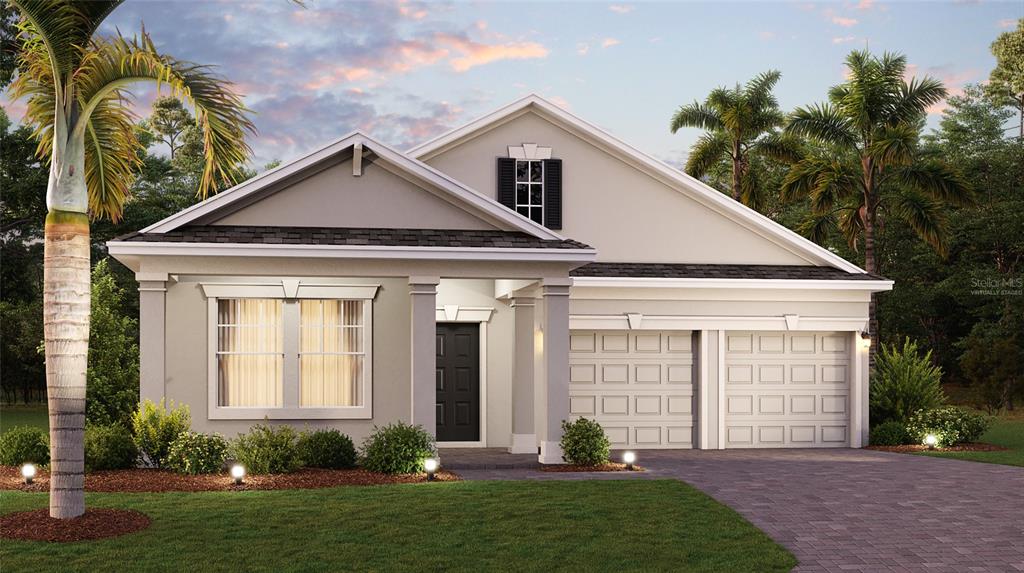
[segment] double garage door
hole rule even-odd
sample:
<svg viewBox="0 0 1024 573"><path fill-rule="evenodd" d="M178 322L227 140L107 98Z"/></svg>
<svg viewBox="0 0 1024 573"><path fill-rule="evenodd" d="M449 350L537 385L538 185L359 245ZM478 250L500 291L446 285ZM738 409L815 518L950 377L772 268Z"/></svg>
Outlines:
<svg viewBox="0 0 1024 573"><path fill-rule="evenodd" d="M838 447L848 444L850 360L850 338L847 333L779 332L728 332L724 335L724 368L719 378L725 386L709 404L722 400L724 446L731 448L778 447ZM570 338L570 415L595 419L603 426L614 448L692 448L696 439L697 415L695 338L690 331L572 331Z"/></svg>

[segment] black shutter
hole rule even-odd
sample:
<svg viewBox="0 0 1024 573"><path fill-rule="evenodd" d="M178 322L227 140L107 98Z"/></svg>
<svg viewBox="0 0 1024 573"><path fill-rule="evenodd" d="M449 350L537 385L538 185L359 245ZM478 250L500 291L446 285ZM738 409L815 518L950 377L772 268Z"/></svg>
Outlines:
<svg viewBox="0 0 1024 573"><path fill-rule="evenodd" d="M543 160L544 182L544 210L545 226L550 229L562 229L562 161L558 159Z"/></svg>
<svg viewBox="0 0 1024 573"><path fill-rule="evenodd" d="M499 202L510 209L515 209L515 196L516 160L513 158L507 158L499 157L497 160L497 197Z"/></svg>

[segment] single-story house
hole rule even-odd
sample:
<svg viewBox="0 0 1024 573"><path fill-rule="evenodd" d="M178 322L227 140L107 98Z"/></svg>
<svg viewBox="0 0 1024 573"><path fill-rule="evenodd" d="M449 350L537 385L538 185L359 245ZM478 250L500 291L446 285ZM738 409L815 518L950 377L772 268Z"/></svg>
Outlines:
<svg viewBox="0 0 1024 573"><path fill-rule="evenodd" d="M403 420L435 432L440 447L501 447L515 453L538 453L542 463L560 463L561 421L581 417L597 419L616 448L861 447L868 432L868 309L871 295L892 285L536 95L531 95L403 153L359 131L107 245L111 254L135 272L140 285L141 397L189 404L196 429L233 435L263 421L340 429L359 441L377 425Z"/></svg>

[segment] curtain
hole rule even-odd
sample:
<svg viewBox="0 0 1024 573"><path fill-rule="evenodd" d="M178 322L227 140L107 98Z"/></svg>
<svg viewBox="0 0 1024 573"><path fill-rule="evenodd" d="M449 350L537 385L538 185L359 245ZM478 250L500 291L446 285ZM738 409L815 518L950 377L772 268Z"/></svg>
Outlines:
<svg viewBox="0 0 1024 573"><path fill-rule="evenodd" d="M234 407L281 407L283 400L283 344L282 301L270 299L219 299L218 304L218 339L219 405Z"/></svg>
<svg viewBox="0 0 1024 573"><path fill-rule="evenodd" d="M300 406L305 407L361 406L362 398L359 394L363 377L365 354L364 343L363 300L301 300L300 308Z"/></svg>

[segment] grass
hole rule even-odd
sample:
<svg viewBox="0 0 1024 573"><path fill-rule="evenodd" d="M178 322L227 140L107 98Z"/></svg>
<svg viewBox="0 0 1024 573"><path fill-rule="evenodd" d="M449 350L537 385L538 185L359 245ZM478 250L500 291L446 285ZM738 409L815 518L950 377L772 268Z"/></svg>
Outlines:
<svg viewBox="0 0 1024 573"><path fill-rule="evenodd" d="M344 570L475 571L486 570L517 571L589 570L606 571L672 570L677 571L790 571L796 558L732 510L685 484L672 480L596 481L566 482L468 482L282 491L139 494L87 494L87 505L136 509L154 519L151 528L122 538L70 544L11 541L0 542L0 560L8 571L88 571L116 569L123 571L299 571ZM0 505L3 513L45 507L47 495L0 491Z"/></svg>
<svg viewBox="0 0 1024 573"><path fill-rule="evenodd" d="M20 405L0 405L0 433L5 432L13 427L26 425L33 426L48 430L48 415L46 403L42 404Z"/></svg>
<svg viewBox="0 0 1024 573"><path fill-rule="evenodd" d="M1012 416L1006 415L998 417L993 423L990 429L981 437L980 441L1005 447L1010 449L1003 451L979 452L919 452L919 455L959 459L980 462L1020 466L1024 467L1024 417L1018 414Z"/></svg>

